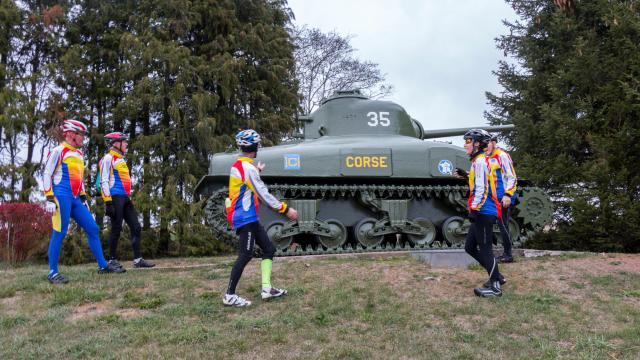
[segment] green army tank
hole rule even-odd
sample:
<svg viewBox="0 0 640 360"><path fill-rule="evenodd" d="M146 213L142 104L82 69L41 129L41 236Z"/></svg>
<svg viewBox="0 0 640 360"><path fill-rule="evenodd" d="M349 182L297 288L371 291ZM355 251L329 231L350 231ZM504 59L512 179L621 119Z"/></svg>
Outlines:
<svg viewBox="0 0 640 360"><path fill-rule="evenodd" d="M427 131L397 103L370 99L356 90L338 92L323 102L311 115L298 118L304 131L299 138L277 146L261 148L256 158L267 166L260 175L273 194L298 210L298 221L291 221L264 206L260 208L261 221L277 248L278 256L459 247L463 247L469 224L466 218L467 184L452 175L456 168L469 169L470 161L462 148L443 142L424 140L465 134L468 128ZM195 191L206 198L205 212L208 223L219 238L232 245L237 244L237 237L227 222L225 210L229 171L239 153L217 153L211 157L208 175L202 178ZM520 180L517 191L519 200L512 212L509 226L516 246L550 222L553 210L549 196L543 191ZM490 131L509 130L512 126L481 127ZM501 236L495 226L496 237Z"/></svg>

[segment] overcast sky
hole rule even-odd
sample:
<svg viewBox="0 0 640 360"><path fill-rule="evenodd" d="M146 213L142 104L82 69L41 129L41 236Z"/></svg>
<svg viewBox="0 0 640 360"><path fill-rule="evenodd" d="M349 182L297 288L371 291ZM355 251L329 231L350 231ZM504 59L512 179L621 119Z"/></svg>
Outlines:
<svg viewBox="0 0 640 360"><path fill-rule="evenodd" d="M487 124L482 113L489 108L486 102L485 91L496 93L501 89L492 71L496 70L498 61L504 55L495 47L495 38L508 32L501 20L515 21L515 12L502 0L331 0L316 1L302 0L289 0L289 5L295 14L296 24L318 28L325 32L334 30L343 35L353 35L352 44L357 50L356 57L378 63L388 82L395 87L393 94L387 98L403 106L412 117L422 122L426 129L453 128ZM453 138L455 144L461 145L462 141Z"/></svg>

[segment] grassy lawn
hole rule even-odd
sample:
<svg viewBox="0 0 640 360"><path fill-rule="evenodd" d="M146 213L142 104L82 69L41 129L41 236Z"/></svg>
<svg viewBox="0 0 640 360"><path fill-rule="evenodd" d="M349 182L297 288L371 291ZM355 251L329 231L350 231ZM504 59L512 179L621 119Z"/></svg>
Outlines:
<svg viewBox="0 0 640 360"><path fill-rule="evenodd" d="M117 358L372 359L501 359L640 359L640 255L596 255L523 260L502 267L507 279L504 297L497 299L481 299L473 296L472 288L486 280L481 269L433 269L407 256L312 259L275 259L273 285L289 288L290 295L264 303L259 298L260 282L259 261L251 261L238 288L238 292L255 303L247 309L226 308L221 302L234 257L158 260L160 268L148 270L130 270L125 274L98 275L94 265L61 267L61 271L72 282L54 287L46 281L45 265L0 268L0 359L29 358Z"/></svg>

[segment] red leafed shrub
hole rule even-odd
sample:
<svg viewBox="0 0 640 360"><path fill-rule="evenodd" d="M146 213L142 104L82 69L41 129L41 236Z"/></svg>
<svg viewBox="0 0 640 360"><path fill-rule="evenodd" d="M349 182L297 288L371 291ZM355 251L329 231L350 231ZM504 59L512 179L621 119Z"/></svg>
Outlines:
<svg viewBox="0 0 640 360"><path fill-rule="evenodd" d="M51 219L51 215L46 212L41 205L29 203L2 203L0 206L0 257L5 261L13 262L26 260L32 251L40 246L47 243L52 230Z"/></svg>

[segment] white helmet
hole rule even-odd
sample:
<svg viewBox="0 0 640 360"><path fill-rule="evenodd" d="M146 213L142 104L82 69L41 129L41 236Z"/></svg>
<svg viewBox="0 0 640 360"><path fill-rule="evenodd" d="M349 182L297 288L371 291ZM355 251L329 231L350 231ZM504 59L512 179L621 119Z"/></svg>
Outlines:
<svg viewBox="0 0 640 360"><path fill-rule="evenodd" d="M261 137L256 131L251 129L246 129L248 130L243 130L237 133L235 137L237 146L250 146L261 142Z"/></svg>
<svg viewBox="0 0 640 360"><path fill-rule="evenodd" d="M86 133L87 131L87 127L81 122L77 120L72 119L68 119L63 121L62 128L63 132L67 132L70 131L75 132Z"/></svg>

